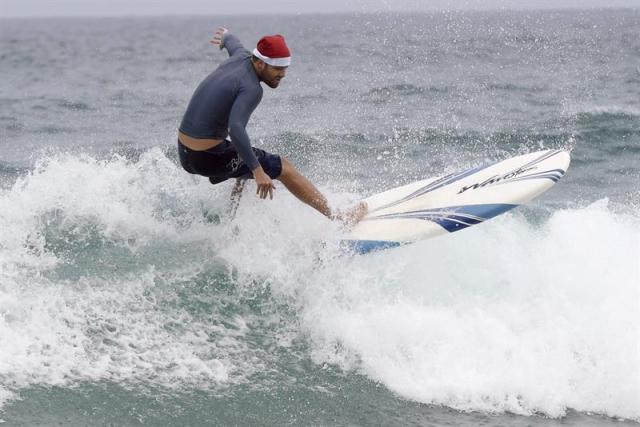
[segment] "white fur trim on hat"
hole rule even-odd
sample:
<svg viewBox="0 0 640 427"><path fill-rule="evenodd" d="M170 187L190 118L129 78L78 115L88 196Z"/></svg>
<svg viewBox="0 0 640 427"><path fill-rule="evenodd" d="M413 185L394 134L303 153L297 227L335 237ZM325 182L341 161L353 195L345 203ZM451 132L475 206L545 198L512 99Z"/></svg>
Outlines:
<svg viewBox="0 0 640 427"><path fill-rule="evenodd" d="M273 58L268 57L260 53L257 48L254 47L253 54L254 55L267 64L272 66L281 67L288 67L291 63L291 57Z"/></svg>

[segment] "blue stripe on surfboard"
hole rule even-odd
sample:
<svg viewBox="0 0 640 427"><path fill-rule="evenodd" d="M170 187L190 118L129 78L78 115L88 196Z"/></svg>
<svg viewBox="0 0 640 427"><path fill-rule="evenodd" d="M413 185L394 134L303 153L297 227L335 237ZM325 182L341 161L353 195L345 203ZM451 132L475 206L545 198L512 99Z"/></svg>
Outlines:
<svg viewBox="0 0 640 427"><path fill-rule="evenodd" d="M565 171L561 169L553 169L555 170L550 170L522 176L503 181L497 184L503 184L520 181L526 180L539 179L549 179L555 183L560 180L565 173Z"/></svg>
<svg viewBox="0 0 640 427"><path fill-rule="evenodd" d="M433 221L451 233L479 223L508 211L518 206L514 204L481 204L479 205L467 205L405 212L382 215L371 218L365 218L364 221L369 221L391 219L415 219Z"/></svg>
<svg viewBox="0 0 640 427"><path fill-rule="evenodd" d="M508 211L518 206L513 204L484 204L480 205L468 205L426 210L384 215L379 217L367 219L368 221L380 219L417 219L435 222L447 231L451 233L479 223ZM344 250L359 254L365 254L371 252L400 246L408 242L373 240L354 240L341 240L341 245Z"/></svg>

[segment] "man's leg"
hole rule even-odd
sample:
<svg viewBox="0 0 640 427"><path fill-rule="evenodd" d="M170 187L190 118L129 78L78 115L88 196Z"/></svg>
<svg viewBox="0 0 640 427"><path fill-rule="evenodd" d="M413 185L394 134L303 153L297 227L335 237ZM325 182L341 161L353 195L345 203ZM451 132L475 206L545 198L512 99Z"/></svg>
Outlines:
<svg viewBox="0 0 640 427"><path fill-rule="evenodd" d="M236 212L239 205L243 190L246 183L246 179L241 178L237 178L231 193L229 210L228 212L232 220L235 216Z"/></svg>
<svg viewBox="0 0 640 427"><path fill-rule="evenodd" d="M311 182L298 172L292 164L286 159L282 157L282 173L277 179L282 182L288 190L300 200L312 207L327 217L332 218L332 212L325 197Z"/></svg>
<svg viewBox="0 0 640 427"><path fill-rule="evenodd" d="M312 207L324 215L331 219L338 219L350 224L355 224L365 216L367 212L367 208L365 203L360 203L350 210L343 214L336 211L332 211L325 197L311 182L298 172L292 164L286 159L282 157L282 173L278 178L285 186L288 190L300 200Z"/></svg>

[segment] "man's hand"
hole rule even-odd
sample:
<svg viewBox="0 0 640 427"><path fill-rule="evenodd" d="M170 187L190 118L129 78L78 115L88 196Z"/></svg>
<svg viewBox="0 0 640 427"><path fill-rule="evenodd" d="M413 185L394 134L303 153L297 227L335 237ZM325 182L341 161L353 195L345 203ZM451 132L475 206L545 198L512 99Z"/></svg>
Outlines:
<svg viewBox="0 0 640 427"><path fill-rule="evenodd" d="M257 189L256 193L261 199L265 199L269 195L270 199L273 199L273 191L275 188L271 178L266 174L261 166L252 171L255 180L257 185Z"/></svg>
<svg viewBox="0 0 640 427"><path fill-rule="evenodd" d="M221 49L224 47L223 40L222 41L224 34L228 32L228 29L224 27L219 27L210 41L213 45L217 45Z"/></svg>

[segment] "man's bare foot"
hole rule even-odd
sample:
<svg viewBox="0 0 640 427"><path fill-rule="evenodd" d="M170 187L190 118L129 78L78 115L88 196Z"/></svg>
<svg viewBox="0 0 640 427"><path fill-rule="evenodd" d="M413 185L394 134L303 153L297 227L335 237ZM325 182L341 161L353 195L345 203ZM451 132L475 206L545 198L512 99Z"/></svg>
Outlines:
<svg viewBox="0 0 640 427"><path fill-rule="evenodd" d="M343 222L346 226L350 228L354 226L366 216L368 212L368 207L365 202L361 202L349 209L343 212L339 211L336 212L332 219L338 220Z"/></svg>

